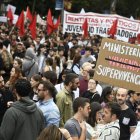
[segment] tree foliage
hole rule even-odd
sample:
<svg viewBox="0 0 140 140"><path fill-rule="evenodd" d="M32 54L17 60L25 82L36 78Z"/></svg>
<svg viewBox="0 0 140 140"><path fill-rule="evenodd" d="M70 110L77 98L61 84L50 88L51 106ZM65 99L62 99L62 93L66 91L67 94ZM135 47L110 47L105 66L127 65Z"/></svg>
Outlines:
<svg viewBox="0 0 140 140"><path fill-rule="evenodd" d="M84 8L86 12L104 13L107 11L109 14L111 4L113 0L71 0L72 2L72 7L71 12L78 13L79 13L82 8ZM26 10L27 4L30 8L32 12L33 10L33 5L35 1L35 7L34 7L36 12L43 16L46 15L49 8L53 11L53 14L57 14L57 12L55 10L55 0L12 0L11 3L17 7L17 13L19 14L23 9ZM136 18L136 17L140 17L140 0L117 0L116 11L116 13L122 16L128 17L132 16Z"/></svg>

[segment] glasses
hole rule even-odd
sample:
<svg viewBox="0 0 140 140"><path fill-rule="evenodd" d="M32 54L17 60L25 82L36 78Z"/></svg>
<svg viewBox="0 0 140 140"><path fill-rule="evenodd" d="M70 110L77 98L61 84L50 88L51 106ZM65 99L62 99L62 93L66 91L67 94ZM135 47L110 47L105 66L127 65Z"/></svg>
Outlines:
<svg viewBox="0 0 140 140"><path fill-rule="evenodd" d="M140 96L140 93L134 93L138 96Z"/></svg>

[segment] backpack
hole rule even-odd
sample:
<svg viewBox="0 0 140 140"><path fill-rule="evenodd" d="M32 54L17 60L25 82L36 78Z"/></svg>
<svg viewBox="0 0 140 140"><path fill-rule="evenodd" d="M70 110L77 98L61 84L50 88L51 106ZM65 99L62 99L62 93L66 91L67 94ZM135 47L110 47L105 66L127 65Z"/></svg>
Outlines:
<svg viewBox="0 0 140 140"><path fill-rule="evenodd" d="M80 69L80 65L76 63L77 64L73 64L71 68L72 72L75 73L74 69L73 71L74 66L75 66L79 67L77 68Z"/></svg>

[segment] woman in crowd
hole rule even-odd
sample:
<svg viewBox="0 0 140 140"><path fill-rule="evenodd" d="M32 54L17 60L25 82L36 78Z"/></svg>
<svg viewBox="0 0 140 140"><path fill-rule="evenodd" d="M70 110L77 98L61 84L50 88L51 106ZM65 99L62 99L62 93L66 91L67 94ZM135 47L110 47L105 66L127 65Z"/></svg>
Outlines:
<svg viewBox="0 0 140 140"><path fill-rule="evenodd" d="M22 60L18 58L15 58L14 60L13 67L16 67L21 69L22 67Z"/></svg>
<svg viewBox="0 0 140 140"><path fill-rule="evenodd" d="M10 77L5 86L8 88L10 88L8 89L12 91L13 89L13 87L14 85L18 79L23 78L21 69L16 67L14 67L11 69L10 76Z"/></svg>
<svg viewBox="0 0 140 140"><path fill-rule="evenodd" d="M48 57L46 60L46 65L44 69L44 72L48 71L52 71L53 69L52 70L53 62L53 58Z"/></svg>
<svg viewBox="0 0 140 140"><path fill-rule="evenodd" d="M73 72L77 74L78 76L80 73L80 63L81 55L77 53L76 53L73 59L73 63L71 68Z"/></svg>
<svg viewBox="0 0 140 140"><path fill-rule="evenodd" d="M42 79L42 77L38 74L36 74L32 76L30 81L32 88L32 90L30 94L29 95L32 100L36 102L38 101L37 90L39 89L37 89L39 84Z"/></svg>
<svg viewBox="0 0 140 140"><path fill-rule="evenodd" d="M100 96L96 89L96 85L99 83L92 78L90 78L88 82L88 89L85 93L84 91L83 97L88 98L89 99L91 103L97 101L95 102L100 102Z"/></svg>
<svg viewBox="0 0 140 140"><path fill-rule="evenodd" d="M103 115L102 106L101 107L100 103L96 102L92 102L90 108L91 106L91 111L89 115L89 117L86 124L87 128L87 139L91 139L91 137L95 137L98 136L98 135L104 127L104 123L102 117L103 117L102 113Z"/></svg>
<svg viewBox="0 0 140 140"><path fill-rule="evenodd" d="M113 102L115 97L114 96L112 87L108 86L104 88L101 96L101 105L104 107L106 103L111 102Z"/></svg>
<svg viewBox="0 0 140 140"><path fill-rule="evenodd" d="M58 128L54 125L50 125L50 126L44 129L41 133L37 140L62 140L64 138L67 140L72 140L72 139L69 133L66 129L62 128Z"/></svg>

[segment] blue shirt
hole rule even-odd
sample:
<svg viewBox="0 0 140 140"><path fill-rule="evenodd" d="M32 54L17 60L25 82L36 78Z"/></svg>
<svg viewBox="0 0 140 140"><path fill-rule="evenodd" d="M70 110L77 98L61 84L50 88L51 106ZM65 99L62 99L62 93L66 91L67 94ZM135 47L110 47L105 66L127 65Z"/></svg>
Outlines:
<svg viewBox="0 0 140 140"><path fill-rule="evenodd" d="M46 101L41 101L41 100L36 103L37 105L41 110L42 111L45 118L45 125L46 127L50 125L51 124L53 124L57 126L58 128L59 126L60 118L60 114L59 110L57 106L54 102L53 99L50 99Z"/></svg>

